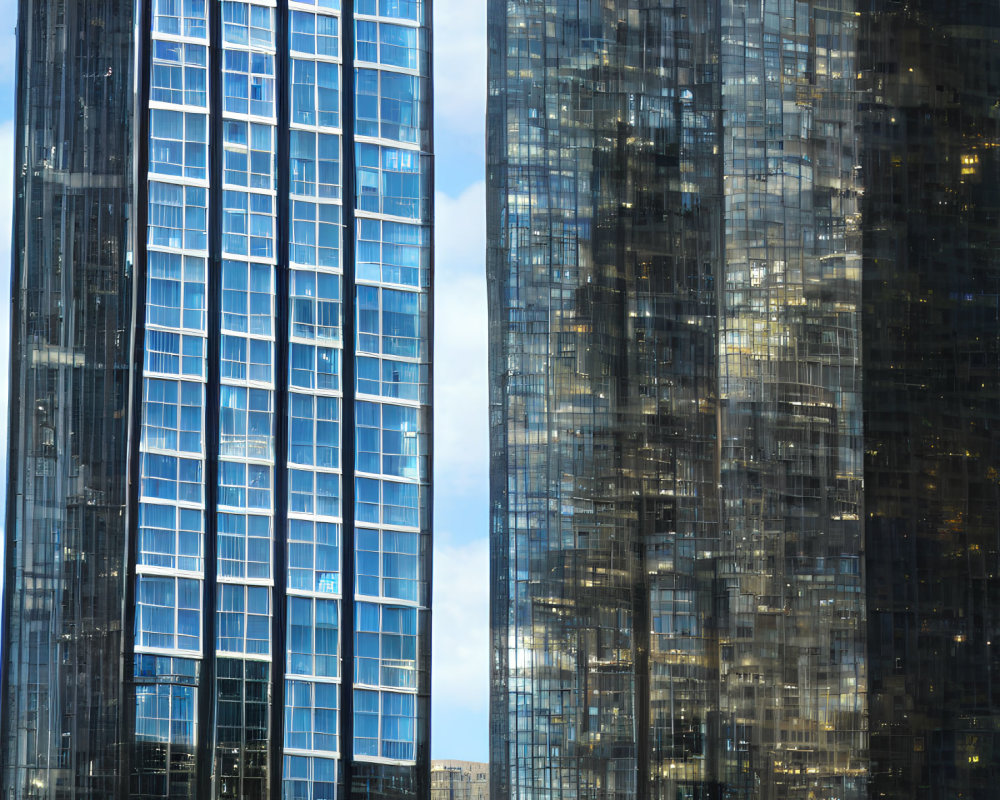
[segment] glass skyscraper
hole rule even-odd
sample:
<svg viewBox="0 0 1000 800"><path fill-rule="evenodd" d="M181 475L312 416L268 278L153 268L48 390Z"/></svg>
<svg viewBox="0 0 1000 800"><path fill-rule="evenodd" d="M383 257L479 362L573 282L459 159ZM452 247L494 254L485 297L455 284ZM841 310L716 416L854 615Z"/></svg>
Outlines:
<svg viewBox="0 0 1000 800"><path fill-rule="evenodd" d="M1000 545L996 537L1000 476L996 413L1000 382L1000 254L995 233L1000 192L999 7L996 3L792 1L498 0L490 1L487 215L491 377L492 633L491 728L492 793L499 799L730 800L992 797L1000 777L1000 660Z"/></svg>
<svg viewBox="0 0 1000 800"><path fill-rule="evenodd" d="M148 0L21 0L18 33L17 144L2 732L3 798L255 798L327 800L337 797L410 798L429 794L431 221L430 3L425 0Z"/></svg>

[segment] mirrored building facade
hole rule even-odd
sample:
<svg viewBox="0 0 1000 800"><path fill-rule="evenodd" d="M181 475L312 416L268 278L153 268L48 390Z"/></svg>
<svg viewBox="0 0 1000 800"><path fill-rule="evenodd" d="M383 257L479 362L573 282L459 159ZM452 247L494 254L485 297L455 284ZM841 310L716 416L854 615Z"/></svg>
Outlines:
<svg viewBox="0 0 1000 800"><path fill-rule="evenodd" d="M139 4L91 0L83 3L21 2L12 382L5 614L2 775L4 798L409 798L429 794L431 219L430 4L419 0L268 2L161 0Z"/></svg>
<svg viewBox="0 0 1000 800"><path fill-rule="evenodd" d="M497 798L782 798L988 797L1000 774L994 682L998 569L994 426L997 365L996 248L989 231L995 215L996 47L1000 9L993 4L810 2L517 2L489 5L488 238L491 380L492 630L491 729L492 790Z"/></svg>

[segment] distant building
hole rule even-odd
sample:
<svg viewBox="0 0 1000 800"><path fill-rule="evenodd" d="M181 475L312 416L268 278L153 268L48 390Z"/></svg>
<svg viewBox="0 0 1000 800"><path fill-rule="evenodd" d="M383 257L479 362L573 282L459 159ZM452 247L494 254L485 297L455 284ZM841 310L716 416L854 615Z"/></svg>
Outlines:
<svg viewBox="0 0 1000 800"><path fill-rule="evenodd" d="M460 761L433 761L431 772L431 800L489 800L489 765L484 763Z"/></svg>

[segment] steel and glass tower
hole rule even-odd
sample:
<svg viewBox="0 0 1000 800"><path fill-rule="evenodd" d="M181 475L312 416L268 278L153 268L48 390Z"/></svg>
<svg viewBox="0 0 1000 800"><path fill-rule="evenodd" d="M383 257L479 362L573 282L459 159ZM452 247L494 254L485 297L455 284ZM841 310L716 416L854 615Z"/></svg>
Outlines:
<svg viewBox="0 0 1000 800"><path fill-rule="evenodd" d="M495 0L489 4L488 213L492 442L492 787L497 799L602 797L734 800L991 797L1000 778L1000 659L1000 544L996 538L1000 455L997 445L999 251L996 240L1000 6L995 3L718 0L697 2Z"/></svg>
<svg viewBox="0 0 1000 800"><path fill-rule="evenodd" d="M20 7L7 568L4 602L3 789L4 798L407 798L429 793L431 220L430 7L429 0L259 0L86 0L76 3L23 0Z"/></svg>

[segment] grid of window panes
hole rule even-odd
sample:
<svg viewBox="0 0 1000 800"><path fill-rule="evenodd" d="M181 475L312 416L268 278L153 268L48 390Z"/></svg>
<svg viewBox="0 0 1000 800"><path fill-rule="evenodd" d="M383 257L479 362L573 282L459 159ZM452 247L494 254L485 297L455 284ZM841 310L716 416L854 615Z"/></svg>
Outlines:
<svg viewBox="0 0 1000 800"><path fill-rule="evenodd" d="M202 0L155 0L151 54L147 335L143 407L141 536L136 643L151 685L173 674L179 689L141 691L144 708L177 696L171 715L190 714L189 724L163 726L158 712L142 730L177 730L194 743L197 663L201 653L201 597L204 578L206 413L219 413L216 561L209 577L217 582L214 770L223 795L258 792L268 781L266 692L271 664L270 622L275 578L286 580L288 631L285 658L284 793L291 797L332 798L338 777L342 669L340 664L342 511L341 386L343 262L341 14L338 0L288 3L288 85L276 88L276 8L272 3L225 0L213 10ZM357 549L353 753L358 761L406 765L416 761L420 678L417 629L428 600L420 554L426 552L429 290L430 263L427 47L420 2L357 3L356 133L356 267L357 349L355 493ZM275 356L276 178L279 169L289 170L288 451L275 454ZM287 459L288 576L273 576L274 484L277 458ZM206 319L209 215L216 215L220 232L220 318ZM220 14L220 119L209 120L209 11ZM289 96L289 164L277 164L277 90ZM209 175L208 141L221 141L221 175ZM206 383L218 379L220 408L206 410ZM220 361L206 366L206 336L218 336Z"/></svg>
<svg viewBox="0 0 1000 800"><path fill-rule="evenodd" d="M267 784L268 762L267 686L271 667L270 618L273 606L272 542L274 523L274 468L275 352L274 299L276 244L276 14L273 2L239 2L224 0L221 4L221 77L222 176L221 207L213 212L221 216L221 305L219 321L220 362L210 367L220 370L217 531L216 706L216 769L222 796L242 797L264 793Z"/></svg>
<svg viewBox="0 0 1000 800"><path fill-rule="evenodd" d="M355 579L354 762L413 763L416 757L419 676L418 617L427 604L420 567L421 539L428 486L428 327L429 249L428 66L422 3L403 0L359 0L355 4L356 267L357 371L355 490Z"/></svg>
<svg viewBox="0 0 1000 800"><path fill-rule="evenodd" d="M150 63L147 260L145 351L143 378L139 521L135 619L136 743L135 786L143 797L167 796L169 786L193 785L196 734L196 679L202 648L202 584L205 577L204 551L205 509L206 286L208 247L208 52L206 0L157 0L153 3Z"/></svg>
<svg viewBox="0 0 1000 800"><path fill-rule="evenodd" d="M340 423L343 392L341 373L342 223L341 18L338 0L319 0L315 3L293 2L288 5L290 119L289 144L289 267L288 480L288 510L287 637L284 730L284 795L289 798L317 800L335 797L339 766L340 662L339 658L342 464Z"/></svg>

